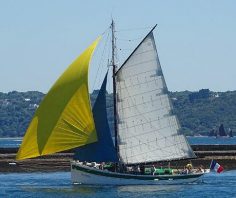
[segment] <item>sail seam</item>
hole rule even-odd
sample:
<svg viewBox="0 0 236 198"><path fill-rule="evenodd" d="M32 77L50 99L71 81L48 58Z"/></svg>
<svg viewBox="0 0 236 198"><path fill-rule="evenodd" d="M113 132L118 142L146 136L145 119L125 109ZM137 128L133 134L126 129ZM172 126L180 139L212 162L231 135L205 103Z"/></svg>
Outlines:
<svg viewBox="0 0 236 198"><path fill-rule="evenodd" d="M134 105L130 106L126 105L128 106L121 108L120 109L124 110L130 108L137 107L135 106L145 105L151 103L157 103L155 102L160 101L160 99L156 99L154 100L150 100L146 102L140 103L137 104L137 103ZM158 110L165 109L163 108L159 108ZM166 108L168 106L167 104ZM161 96L163 96L162 94Z"/></svg>
<svg viewBox="0 0 236 198"><path fill-rule="evenodd" d="M124 99L123 100L127 98L134 98L136 96L143 95L147 93L151 93L157 91L157 90L161 90L161 88L159 89L154 89L150 91L140 93L132 95L133 96L124 97ZM128 92L128 91L127 90L127 92Z"/></svg>
<svg viewBox="0 0 236 198"><path fill-rule="evenodd" d="M135 76L139 76L140 75L141 77L141 74L149 73L150 71L150 75L156 75L156 71L158 70L154 69L156 70L153 69L151 70L149 70L135 74L134 74L127 76L129 75L125 76L128 78L132 77L131 78ZM117 79L119 80L117 80L119 84L119 81L124 81L122 80ZM152 73L151 74L151 72L152 72Z"/></svg>
<svg viewBox="0 0 236 198"><path fill-rule="evenodd" d="M154 129L156 130L153 130L143 133L137 135L136 133L136 137L142 136L146 134L150 134L154 132L158 132L159 130L159 132L163 130L164 129L171 128L168 126L166 127L158 128L158 130ZM157 139L160 140L170 137L173 137L173 135L168 135L170 136L163 136ZM134 138L132 136L129 136L125 138L128 139L128 140ZM177 125L172 125L174 129L174 127Z"/></svg>
<svg viewBox="0 0 236 198"><path fill-rule="evenodd" d="M182 142L176 143L172 145L168 146L165 145L165 147L161 147L158 145L156 145L156 147L153 145L151 146L155 148L150 150L149 150L145 152L135 154L131 155L129 155L129 159L131 157L143 156L143 155L148 156L145 154L152 153L152 152L157 150L161 150L161 151L165 149L165 157L167 152L168 154L169 152L169 155L174 154L179 155L177 154L182 155L180 154L184 153L179 150L178 149L178 153L176 149L175 148L174 152L168 151L164 148L174 148L178 145L182 145L180 144L184 143L182 140ZM128 147L125 148L128 150L132 150L132 148L139 146L139 145L135 146L126 148ZM151 142L147 142L150 143L155 141L149 141ZM122 152L122 147L121 150Z"/></svg>
<svg viewBox="0 0 236 198"><path fill-rule="evenodd" d="M128 88L133 87L137 86L137 87L145 84L155 82L159 79L161 78L155 78L155 79L148 81L147 81L140 83L133 84L129 86L126 87ZM124 89L123 90L127 88L120 88L121 90ZM155 90L161 90L162 88L158 89ZM120 85L122 87L121 82Z"/></svg>
<svg viewBox="0 0 236 198"><path fill-rule="evenodd" d="M142 115L150 113L155 112L159 110L167 109L168 110L167 108L170 106L165 106L165 107L152 110L153 111L149 111L143 112L138 115L137 114L132 116L126 117L124 115L124 118L129 119L135 117L140 117L140 115ZM166 114L162 114L162 116L169 115L169 113L164 113ZM164 118L160 118L160 121L162 119L166 119L165 116Z"/></svg>
<svg viewBox="0 0 236 198"><path fill-rule="evenodd" d="M142 142L138 144L132 145L132 147L130 146L126 146L127 144L124 145L127 147L125 148L131 150L133 148L144 145L144 144L149 143L157 142L157 140L166 140L168 139L168 141L169 142L170 142L170 138L169 139L167 138L170 137L172 137L170 136L167 136L165 137L153 140L151 140L146 142ZM162 147L158 145L161 150L161 148L172 147L183 143L184 141L175 142L175 138L171 138L172 139L171 142L172 140L172 145L166 146L166 145Z"/></svg>
<svg viewBox="0 0 236 198"><path fill-rule="evenodd" d="M133 64L127 64L126 68L123 69L126 70L127 70L133 67L147 63L155 62L156 59L150 59L142 62L140 62Z"/></svg>

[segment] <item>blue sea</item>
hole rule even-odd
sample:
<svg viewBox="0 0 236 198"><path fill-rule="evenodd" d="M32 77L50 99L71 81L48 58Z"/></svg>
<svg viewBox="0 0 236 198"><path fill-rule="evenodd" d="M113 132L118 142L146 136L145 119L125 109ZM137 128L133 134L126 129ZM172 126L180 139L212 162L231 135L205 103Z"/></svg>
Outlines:
<svg viewBox="0 0 236 198"><path fill-rule="evenodd" d="M219 138L213 137L207 137L204 136L200 137L187 137L188 141L191 145L209 145L213 144L226 145L235 145L236 143L236 137L231 138L227 137L217 137ZM15 148L19 147L22 141L22 138L0 138L0 148Z"/></svg>
<svg viewBox="0 0 236 198"><path fill-rule="evenodd" d="M22 138L0 138L0 148L18 148L20 145L22 141Z"/></svg>
<svg viewBox="0 0 236 198"><path fill-rule="evenodd" d="M210 197L218 197L222 198L227 197L236 197L236 170L232 171L227 171L220 174L214 173L210 173L202 177L202 179L195 183L182 185L167 185L145 186L89 186L75 185L71 184L69 172L45 173L18 173L0 174L0 197L6 197L19 198L23 197L36 198L71 198L75 197L84 198L114 198L118 197L123 198L133 198L131 197L140 198L153 198L160 197L164 198L199 197L205 198Z"/></svg>
<svg viewBox="0 0 236 198"><path fill-rule="evenodd" d="M222 198L227 197L236 197L236 170L232 170L230 171L226 171L220 174L212 173L205 175L202 179L195 183L180 185L138 186L84 186L71 184L70 176L70 172L39 173L5 173L7 174L0 173L0 198L5 197L19 198L23 197L48 198L54 197L59 198L82 197L94 198L119 197L123 198L130 197L140 198L169 197L205 197L218 197ZM236 138L193 137L188 137L190 144L200 144L204 145L209 144L236 144ZM18 147L23 139L16 138L2 138L0 141L0 147L10 148Z"/></svg>

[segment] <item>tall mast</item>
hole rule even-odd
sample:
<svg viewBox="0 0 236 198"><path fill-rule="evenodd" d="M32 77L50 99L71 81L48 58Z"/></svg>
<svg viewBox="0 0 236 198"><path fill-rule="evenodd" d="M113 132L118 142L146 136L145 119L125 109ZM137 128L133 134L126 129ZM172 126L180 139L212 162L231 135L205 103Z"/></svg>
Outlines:
<svg viewBox="0 0 236 198"><path fill-rule="evenodd" d="M116 48L115 37L115 25L113 19L112 20L111 26L112 34L112 62L111 64L113 68L112 72L113 84L113 100L114 116L114 124L115 140L115 147L117 154L118 158L119 156L118 139L117 126L117 116L116 99L116 85L115 76L116 70L115 55L116 51L115 53Z"/></svg>

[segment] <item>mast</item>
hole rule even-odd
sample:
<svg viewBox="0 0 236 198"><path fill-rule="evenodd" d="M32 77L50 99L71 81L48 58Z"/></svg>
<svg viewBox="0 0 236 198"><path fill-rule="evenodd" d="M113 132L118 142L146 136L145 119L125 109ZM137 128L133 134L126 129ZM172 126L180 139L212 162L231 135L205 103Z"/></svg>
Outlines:
<svg viewBox="0 0 236 198"><path fill-rule="evenodd" d="M116 98L116 84L115 75L116 71L115 54L116 47L115 38L115 25L113 19L112 20L111 26L112 34L112 60L111 64L113 68L112 70L113 86L113 100L114 116L114 125L115 141L115 147L118 158L119 158L119 153L118 140L117 119L117 115Z"/></svg>

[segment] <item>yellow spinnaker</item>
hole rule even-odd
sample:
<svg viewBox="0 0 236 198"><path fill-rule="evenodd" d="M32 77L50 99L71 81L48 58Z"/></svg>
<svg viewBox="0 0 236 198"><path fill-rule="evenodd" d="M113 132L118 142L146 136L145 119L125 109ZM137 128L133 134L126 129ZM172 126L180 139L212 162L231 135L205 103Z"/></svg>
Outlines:
<svg viewBox="0 0 236 198"><path fill-rule="evenodd" d="M97 136L91 108L88 86L88 72L90 59L100 39L99 37L95 42L84 51L67 69L60 77L53 86L45 97L36 111L23 139L21 146L17 154L17 160L25 159L53 153L89 144L97 141Z"/></svg>

